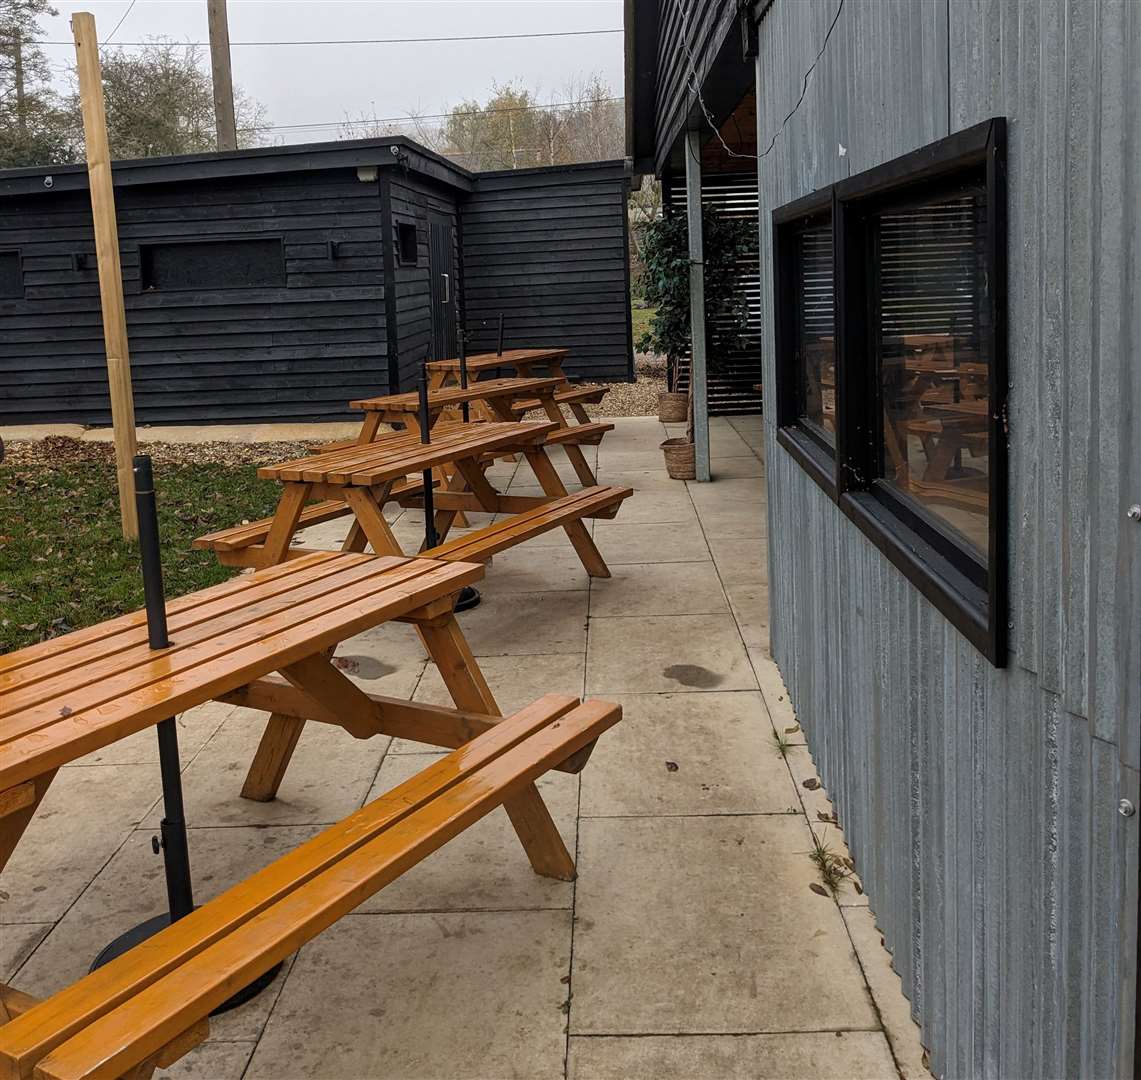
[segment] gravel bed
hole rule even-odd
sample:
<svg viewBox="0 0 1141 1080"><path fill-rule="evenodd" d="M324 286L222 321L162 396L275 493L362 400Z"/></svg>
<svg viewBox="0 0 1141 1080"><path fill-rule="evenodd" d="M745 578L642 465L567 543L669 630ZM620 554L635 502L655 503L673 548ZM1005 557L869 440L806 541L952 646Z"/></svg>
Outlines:
<svg viewBox="0 0 1141 1080"><path fill-rule="evenodd" d="M225 465L269 465L308 455L314 451L310 444L296 442L251 444L222 442L178 444L157 442L140 445L140 450L150 455L156 465L211 463ZM114 464L113 444L90 442L62 436L50 436L39 440L6 443L5 466L62 465L84 463Z"/></svg>

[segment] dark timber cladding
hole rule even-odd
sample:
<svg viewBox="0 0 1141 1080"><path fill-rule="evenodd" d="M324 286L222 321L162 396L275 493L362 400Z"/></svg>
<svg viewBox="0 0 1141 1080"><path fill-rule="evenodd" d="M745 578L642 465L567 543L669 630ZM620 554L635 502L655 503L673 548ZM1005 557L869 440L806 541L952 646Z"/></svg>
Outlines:
<svg viewBox="0 0 1141 1080"><path fill-rule="evenodd" d="M117 192L121 252L137 416L148 423L287 417L326 417L340 412L349 398L374 391L388 381L380 239L380 209L375 184L361 184L352 170L311 175L291 174L132 187ZM0 247L19 250L23 269L23 297L0 299L0 418L9 423L61 420L93 424L110 422L105 357L90 210L86 190L0 199ZM283 261L284 281L272 266L246 279L279 283L234 289L221 270L211 278L209 259L217 255L219 268L247 258L250 240L263 241L263 263L275 247ZM177 265L189 273L201 267L201 276L179 281L171 277Z"/></svg>
<svg viewBox="0 0 1141 1080"><path fill-rule="evenodd" d="M347 401L412 387L425 357L455 355L457 309L468 308L471 328L504 312L510 345L567 345L571 374L624 379L633 371L629 331L624 164L616 163L529 170L506 174L473 174L404 138L393 138L116 162L114 176L137 420L142 424L348 419ZM67 422L105 424L111 419L86 169L78 166L0 171L0 424ZM475 349L494 345L494 330L476 334Z"/></svg>
<svg viewBox="0 0 1141 1080"><path fill-rule="evenodd" d="M570 348L566 369L574 377L609 380L633 377L628 293L627 178L624 162L479 174L475 191L463 203L462 218L465 318L471 352L495 348L497 314L504 313L506 347L553 343Z"/></svg>

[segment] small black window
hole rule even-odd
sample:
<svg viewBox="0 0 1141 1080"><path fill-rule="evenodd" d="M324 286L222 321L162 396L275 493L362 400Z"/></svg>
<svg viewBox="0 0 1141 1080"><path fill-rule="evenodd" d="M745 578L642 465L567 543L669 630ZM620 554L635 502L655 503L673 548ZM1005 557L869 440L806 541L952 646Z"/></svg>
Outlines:
<svg viewBox="0 0 1141 1080"><path fill-rule="evenodd" d="M418 262L418 240L416 224L402 222L397 224L398 257L401 265L416 266Z"/></svg>
<svg viewBox="0 0 1141 1080"><path fill-rule="evenodd" d="M182 290L211 291L215 290L277 287L287 285L283 243L280 237L267 237L145 244L140 246L140 269L142 290Z"/></svg>
<svg viewBox="0 0 1141 1080"><path fill-rule="evenodd" d="M24 291L20 253L18 250L0 251L0 298L23 298Z"/></svg>
<svg viewBox="0 0 1141 1080"><path fill-rule="evenodd" d="M838 502L841 508L941 612L997 666L1005 662L1007 555L1005 120L997 117L774 212L778 440ZM825 332L834 311L834 331Z"/></svg>

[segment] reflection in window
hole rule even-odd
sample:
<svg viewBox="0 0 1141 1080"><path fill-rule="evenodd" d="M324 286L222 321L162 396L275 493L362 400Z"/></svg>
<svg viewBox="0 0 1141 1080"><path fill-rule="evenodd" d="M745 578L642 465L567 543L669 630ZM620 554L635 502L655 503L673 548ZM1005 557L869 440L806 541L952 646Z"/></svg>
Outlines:
<svg viewBox="0 0 1141 1080"><path fill-rule="evenodd" d="M796 402L797 416L828 444L834 447L836 407L833 262L832 228L830 223L811 227L799 233L796 239Z"/></svg>
<svg viewBox="0 0 1141 1080"><path fill-rule="evenodd" d="M880 473L925 516L936 518L943 529L948 525L984 558L988 549L989 475L989 356L983 348L987 282L985 270L986 202L983 189L901 209L884 210L873 218L876 314L872 331L883 396L882 436L880 442Z"/></svg>

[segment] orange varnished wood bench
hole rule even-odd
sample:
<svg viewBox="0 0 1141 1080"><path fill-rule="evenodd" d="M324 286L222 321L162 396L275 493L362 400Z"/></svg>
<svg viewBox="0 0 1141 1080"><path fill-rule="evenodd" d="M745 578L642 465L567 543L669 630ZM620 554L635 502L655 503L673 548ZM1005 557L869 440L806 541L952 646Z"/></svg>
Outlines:
<svg viewBox="0 0 1141 1080"><path fill-rule="evenodd" d="M209 1010L492 809L503 804L536 873L564 880L574 876L574 864L533 782L546 770L581 770L598 735L621 716L617 706L550 696L505 721L451 612L455 592L482 576L483 568L472 563L315 552L168 603L169 648L150 651L144 614L138 612L0 657L0 869L7 862L60 766L210 699L238 703L272 713L242 795L257 799L273 798L306 721L337 724L359 739L386 734L457 749L409 781L130 952L42 1002L0 983L0 1077L145 1079L204 1039ZM414 623L457 707L452 710L366 694L331 663L336 643L393 618Z"/></svg>
<svg viewBox="0 0 1141 1080"><path fill-rule="evenodd" d="M495 726L152 938L43 1002L32 1004L0 1029L0 1064L8 1076L44 1080L84 1080L140 1075L131 1071L171 1061L171 1052L195 1045L207 1014L241 986L258 977L472 824L590 745L622 716L620 706L550 694Z"/></svg>

